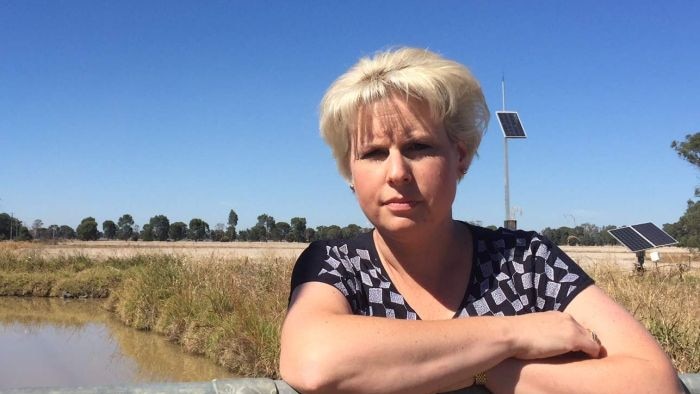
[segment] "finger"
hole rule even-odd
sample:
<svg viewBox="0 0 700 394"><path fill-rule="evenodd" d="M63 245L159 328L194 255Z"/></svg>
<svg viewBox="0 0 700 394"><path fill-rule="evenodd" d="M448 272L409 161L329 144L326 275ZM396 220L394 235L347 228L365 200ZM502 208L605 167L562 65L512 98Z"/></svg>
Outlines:
<svg viewBox="0 0 700 394"><path fill-rule="evenodd" d="M594 331L587 329L585 333L585 337L583 338L581 350L585 353L594 358L598 358L601 352L602 345L600 339Z"/></svg>

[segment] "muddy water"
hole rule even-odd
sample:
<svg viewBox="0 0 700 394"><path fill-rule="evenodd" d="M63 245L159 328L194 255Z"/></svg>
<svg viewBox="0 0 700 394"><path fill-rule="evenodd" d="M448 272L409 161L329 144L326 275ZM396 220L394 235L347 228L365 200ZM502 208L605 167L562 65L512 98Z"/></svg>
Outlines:
<svg viewBox="0 0 700 394"><path fill-rule="evenodd" d="M44 386L62 386L66 387L153 382L202 381L214 379L231 378L232 374L203 358L184 354L178 346L168 342L162 337L155 334L142 332L124 326L108 312L101 308L101 301L91 300L68 300L37 298L0 297L0 389Z"/></svg>

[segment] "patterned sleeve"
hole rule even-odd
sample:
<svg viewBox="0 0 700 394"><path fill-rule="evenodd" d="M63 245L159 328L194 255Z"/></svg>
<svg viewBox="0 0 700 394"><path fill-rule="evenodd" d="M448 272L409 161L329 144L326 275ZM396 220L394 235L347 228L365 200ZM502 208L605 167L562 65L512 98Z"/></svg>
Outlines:
<svg viewBox="0 0 700 394"><path fill-rule="evenodd" d="M336 288L345 296L354 312L360 307L359 297L360 287L355 272L359 268L357 259L348 259L348 248L346 244L339 246L327 241L315 241L304 250L296 262L292 274L290 290L290 300L292 292L300 285L307 282L319 282L328 284Z"/></svg>
<svg viewBox="0 0 700 394"><path fill-rule="evenodd" d="M584 289L594 283L593 279L575 262L555 244L541 235L537 235L532 238L529 250L532 256L534 265L534 286L536 290L536 306L538 311L549 311L554 310L563 311L574 298Z"/></svg>

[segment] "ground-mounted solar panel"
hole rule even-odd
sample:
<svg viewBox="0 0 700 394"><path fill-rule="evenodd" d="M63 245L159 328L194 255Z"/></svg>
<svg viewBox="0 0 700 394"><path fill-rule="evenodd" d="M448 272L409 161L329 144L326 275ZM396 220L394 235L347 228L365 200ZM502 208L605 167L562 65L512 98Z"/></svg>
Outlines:
<svg viewBox="0 0 700 394"><path fill-rule="evenodd" d="M609 230L610 234L621 243L627 247L633 252L635 252L653 248L654 246L631 227L616 228L618 229Z"/></svg>
<svg viewBox="0 0 700 394"><path fill-rule="evenodd" d="M499 123L504 134L505 138L526 138L525 132L517 112L509 111L498 111L496 112Z"/></svg>
<svg viewBox="0 0 700 394"><path fill-rule="evenodd" d="M636 231L649 241L656 247L663 246L672 245L678 243L676 240L663 230L652 223L644 223L631 226L636 230Z"/></svg>

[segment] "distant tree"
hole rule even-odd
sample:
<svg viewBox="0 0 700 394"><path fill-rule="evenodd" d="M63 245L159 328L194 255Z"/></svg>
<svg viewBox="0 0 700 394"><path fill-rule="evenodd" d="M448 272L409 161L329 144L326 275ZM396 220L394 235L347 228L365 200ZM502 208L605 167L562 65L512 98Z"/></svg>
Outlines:
<svg viewBox="0 0 700 394"><path fill-rule="evenodd" d="M277 222L273 231L273 235L272 239L276 241L285 240L290 242L291 225L285 222Z"/></svg>
<svg viewBox="0 0 700 394"><path fill-rule="evenodd" d="M118 227L117 232L117 237L121 240L129 240L134 232L134 220L130 214L124 214L118 219L117 226ZM138 229L136 232L138 233Z"/></svg>
<svg viewBox="0 0 700 394"><path fill-rule="evenodd" d="M276 220L271 216L266 214L262 214L257 217L258 222L255 227L255 231L258 238L257 240L264 241L275 238L279 239L279 235L275 232L276 224Z"/></svg>
<svg viewBox="0 0 700 394"><path fill-rule="evenodd" d="M210 232L210 237L212 241L217 242L223 242L226 235L225 231L222 229L217 229L219 228L215 229Z"/></svg>
<svg viewBox="0 0 700 394"><path fill-rule="evenodd" d="M547 227L541 232L543 236L547 238L553 242L558 245L567 245L568 237L575 234L575 229L568 227L564 226L555 229Z"/></svg>
<svg viewBox="0 0 700 394"><path fill-rule="evenodd" d="M267 232L265 226L257 224L253 227L247 230L247 241L267 241Z"/></svg>
<svg viewBox="0 0 700 394"><path fill-rule="evenodd" d="M18 235L14 239L17 241L30 241L32 240L32 236L29 230L26 226L20 226L18 231Z"/></svg>
<svg viewBox="0 0 700 394"><path fill-rule="evenodd" d="M77 237L82 240L88 241L89 240L94 240L98 239L98 234L97 223L93 217L85 217L81 222L76 229Z"/></svg>
<svg viewBox="0 0 700 394"><path fill-rule="evenodd" d="M220 242L224 241L225 233L224 228L225 230L225 226L224 223L218 223L214 226L214 231L213 229L210 233L210 237L212 241L216 242Z"/></svg>
<svg viewBox="0 0 700 394"><path fill-rule="evenodd" d="M305 233L307 228L306 227L306 218L300 217L293 217L290 221L291 228L290 233L292 242L306 242L306 237Z"/></svg>
<svg viewBox="0 0 700 394"><path fill-rule="evenodd" d="M592 246L613 245L617 243L613 237L607 231L617 227L612 225L600 227L590 223L584 223L573 228L564 226L555 229L548 227L541 231L542 235L558 245L575 245Z"/></svg>
<svg viewBox="0 0 700 394"><path fill-rule="evenodd" d="M37 219L33 221L32 228L32 233L34 238L38 238L38 233L41 228L42 230L43 225L43 221L41 219Z"/></svg>
<svg viewBox="0 0 700 394"><path fill-rule="evenodd" d="M686 212L679 218L678 222L671 224L666 224L664 227L672 236L678 240L681 246L697 248L700 247L700 201L687 200ZM700 131L690 135L686 135L685 141L673 141L671 146L677 153L682 158L692 164L695 168L700 170ZM695 197L700 197L700 187L695 187Z"/></svg>
<svg viewBox="0 0 700 394"><path fill-rule="evenodd" d="M320 240L327 239L327 226L321 225L320 225L316 227L315 235L316 239Z"/></svg>
<svg viewBox="0 0 700 394"><path fill-rule="evenodd" d="M0 240L7 239L7 240L16 238L20 227L22 222L19 220L6 213L0 213Z"/></svg>
<svg viewBox="0 0 700 394"><path fill-rule="evenodd" d="M36 230L36 235L34 239L41 240L48 240L52 239L52 234L49 230L48 228L41 227L37 229Z"/></svg>
<svg viewBox="0 0 700 394"><path fill-rule="evenodd" d="M613 245L617 244L617 242L608 231L617 228L617 226L611 225L606 225L608 226L604 226L601 228L600 239L600 244L598 245Z"/></svg>
<svg viewBox="0 0 700 394"><path fill-rule="evenodd" d="M249 241L249 230L241 230L237 235L237 239L241 241Z"/></svg>
<svg viewBox="0 0 700 394"><path fill-rule="evenodd" d="M142 229L140 233L140 239L143 241L149 242L154 240L155 239L153 227L149 222L148 224L144 224Z"/></svg>
<svg viewBox="0 0 700 394"><path fill-rule="evenodd" d="M131 237L129 239L132 241L138 241L140 236L140 232L139 229L140 229L139 225L134 225L132 231Z"/></svg>
<svg viewBox="0 0 700 394"><path fill-rule="evenodd" d="M689 134L685 136L685 141L672 141L671 147L676 151L679 156L698 168L700 168L700 131L693 134Z"/></svg>
<svg viewBox="0 0 700 394"><path fill-rule="evenodd" d="M226 230L228 238L232 241L236 239L237 234L236 233L236 227L238 223L238 216L235 211L231 209L228 216L228 226Z"/></svg>
<svg viewBox="0 0 700 394"><path fill-rule="evenodd" d="M272 235L271 233L275 226L275 221L273 217L266 214L262 214L257 217L257 224L253 228L249 229L248 236L249 241L267 241Z"/></svg>
<svg viewBox="0 0 700 394"><path fill-rule="evenodd" d="M104 235L104 237L111 240L116 238L117 231L117 227L115 223L111 220L107 220L102 223L102 227Z"/></svg>
<svg viewBox="0 0 700 394"><path fill-rule="evenodd" d="M348 239L353 238L357 236L362 233L363 229L359 226L355 224L349 224L349 225L341 229L341 238Z"/></svg>
<svg viewBox="0 0 700 394"><path fill-rule="evenodd" d="M189 224L188 238L196 241L200 241L207 238L209 235L209 226L206 222L201 219L193 218Z"/></svg>
<svg viewBox="0 0 700 394"><path fill-rule="evenodd" d="M175 222L170 225L169 236L173 241L178 241L186 238L187 234L187 225L182 222Z"/></svg>
<svg viewBox="0 0 700 394"><path fill-rule="evenodd" d="M342 228L336 225L332 225L328 227L326 235L329 239L337 239L341 237L342 232Z"/></svg>
<svg viewBox="0 0 700 394"><path fill-rule="evenodd" d="M51 239L55 239L59 237L59 232L60 228L58 225L54 224L53 224L49 226L48 226L47 230L48 234Z"/></svg>
<svg viewBox="0 0 700 394"><path fill-rule="evenodd" d="M668 232L673 237L678 241L680 246L692 248L700 248L700 201L687 200L687 208L685 212L676 223L664 225L664 230Z"/></svg>
<svg viewBox="0 0 700 394"><path fill-rule="evenodd" d="M341 237L341 233L342 229L336 225L332 225L328 226L318 226L316 229L316 233L317 239L329 240L330 239L337 239Z"/></svg>
<svg viewBox="0 0 700 394"><path fill-rule="evenodd" d="M305 242L312 242L317 240L316 231L312 228L306 228L306 230L304 232L304 238Z"/></svg>
<svg viewBox="0 0 700 394"><path fill-rule="evenodd" d="M73 239L77 238L77 235L75 230L71 227L67 225L61 225L59 228L58 233L58 237L64 239Z"/></svg>
<svg viewBox="0 0 700 394"><path fill-rule="evenodd" d="M160 241L165 241L168 239L170 223L168 218L164 215L156 215L150 219L149 224L151 228L153 239ZM144 227L145 230L145 224Z"/></svg>

